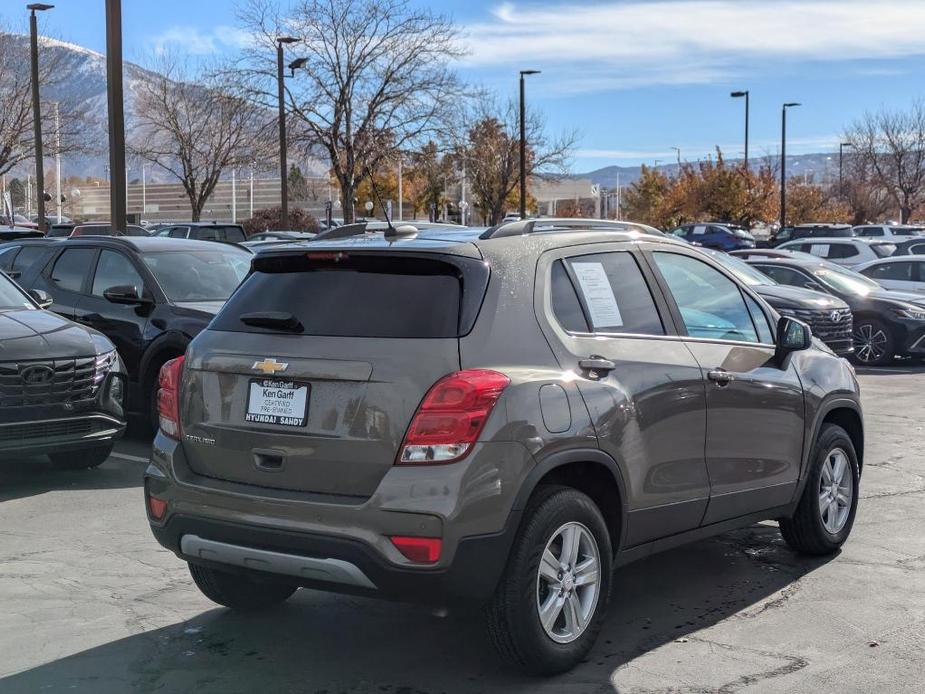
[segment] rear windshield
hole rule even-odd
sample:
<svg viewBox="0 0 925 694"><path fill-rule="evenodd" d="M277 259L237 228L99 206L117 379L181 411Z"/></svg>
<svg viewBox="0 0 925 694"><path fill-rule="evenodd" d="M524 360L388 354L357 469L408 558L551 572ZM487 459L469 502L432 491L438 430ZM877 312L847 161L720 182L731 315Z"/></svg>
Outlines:
<svg viewBox="0 0 925 694"><path fill-rule="evenodd" d="M436 338L457 337L469 331L478 312L488 279L488 268L480 261L464 258L350 254L335 252L312 252L256 258L253 271L213 321L211 328L216 330L259 333L285 332L321 336L399 338ZM290 314L298 328L286 330L241 322L242 315Z"/></svg>

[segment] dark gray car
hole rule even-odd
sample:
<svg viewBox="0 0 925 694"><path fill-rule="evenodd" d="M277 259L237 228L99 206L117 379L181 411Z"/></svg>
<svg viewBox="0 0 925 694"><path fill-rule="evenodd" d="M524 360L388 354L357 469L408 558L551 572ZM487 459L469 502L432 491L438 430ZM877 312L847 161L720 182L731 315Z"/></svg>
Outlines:
<svg viewBox="0 0 925 694"><path fill-rule="evenodd" d="M857 381L851 366L814 342L806 324L776 314L752 289L693 247L667 238L615 232L574 230L462 241L372 235L266 249L255 257L251 273L206 330L161 371L160 426L144 481L149 522L158 541L188 563L194 580L206 596L227 607L251 609L284 601L300 586L443 604L459 601L485 605L490 639L506 658L532 673L561 673L588 655L605 616L615 567L676 545L764 520L779 520L784 539L801 553L832 554L847 539L855 515L863 450L863 428Z"/></svg>

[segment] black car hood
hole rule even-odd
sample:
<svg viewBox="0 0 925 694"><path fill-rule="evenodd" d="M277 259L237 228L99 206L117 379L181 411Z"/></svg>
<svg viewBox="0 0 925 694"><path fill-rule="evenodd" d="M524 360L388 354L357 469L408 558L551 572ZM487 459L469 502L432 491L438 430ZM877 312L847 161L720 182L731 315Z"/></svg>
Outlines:
<svg viewBox="0 0 925 694"><path fill-rule="evenodd" d="M97 355L99 350L93 336L96 332L48 311L31 309L0 310L0 361L16 361L42 359L64 359Z"/></svg>
<svg viewBox="0 0 925 694"><path fill-rule="evenodd" d="M752 288L770 304L776 308L799 308L836 309L848 307L843 300L825 293L803 288L781 285L760 285Z"/></svg>
<svg viewBox="0 0 925 694"><path fill-rule="evenodd" d="M884 290L872 290L866 296L866 298L890 301L899 303L914 304L921 306L925 306L925 294L920 294L908 292Z"/></svg>

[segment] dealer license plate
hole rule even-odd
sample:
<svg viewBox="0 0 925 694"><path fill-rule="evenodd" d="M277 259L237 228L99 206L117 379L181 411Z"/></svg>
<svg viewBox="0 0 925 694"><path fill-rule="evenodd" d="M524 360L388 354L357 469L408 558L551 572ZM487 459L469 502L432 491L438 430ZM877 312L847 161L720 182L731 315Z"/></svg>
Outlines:
<svg viewBox="0 0 925 694"><path fill-rule="evenodd" d="M305 426L307 415L307 407L310 388L308 384L272 379L252 379L249 384L249 393L245 421L255 423L300 427Z"/></svg>

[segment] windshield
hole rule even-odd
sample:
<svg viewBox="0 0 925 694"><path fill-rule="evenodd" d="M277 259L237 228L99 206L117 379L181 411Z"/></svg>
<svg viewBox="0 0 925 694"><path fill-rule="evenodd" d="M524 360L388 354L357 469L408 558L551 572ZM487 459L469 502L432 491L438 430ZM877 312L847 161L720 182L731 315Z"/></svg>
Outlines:
<svg viewBox="0 0 925 694"><path fill-rule="evenodd" d="M778 284L777 282L739 258L721 252L709 253L715 261L733 273L743 282L751 286L757 286Z"/></svg>
<svg viewBox="0 0 925 694"><path fill-rule="evenodd" d="M237 287L249 270L252 254L234 247L217 245L216 250L178 251L168 251L147 253L142 257L169 299L176 302L193 301L225 301Z"/></svg>
<svg viewBox="0 0 925 694"><path fill-rule="evenodd" d="M864 296L872 291L883 288L877 283L864 276L849 270L845 270L826 267L819 267L811 270L814 276L825 285L837 291Z"/></svg>
<svg viewBox="0 0 925 694"><path fill-rule="evenodd" d="M34 305L24 295L11 280L4 276L0 272L0 310L13 309L24 309L22 308L35 309Z"/></svg>

